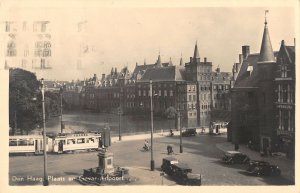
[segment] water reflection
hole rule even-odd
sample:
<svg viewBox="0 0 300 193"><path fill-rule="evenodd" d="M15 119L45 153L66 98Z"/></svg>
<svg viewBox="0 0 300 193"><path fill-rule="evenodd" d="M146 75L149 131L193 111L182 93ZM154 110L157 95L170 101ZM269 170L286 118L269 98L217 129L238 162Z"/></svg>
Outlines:
<svg viewBox="0 0 300 193"><path fill-rule="evenodd" d="M114 136L118 135L119 127L119 116L116 114L94 113L90 112L81 111L79 112L66 112L63 116L63 121L65 125L66 130L71 131L100 131L107 124L109 125ZM121 115L121 127L122 133L127 135L141 133L149 133L151 129L150 122L150 116L144 115L138 115L140 116L132 115ZM162 128L165 131L175 128L175 120L167 119L158 117L154 117L154 128L155 132L161 132ZM47 132L56 132L54 133L60 132L60 120L58 116L57 118L53 118L47 121L46 125L47 129Z"/></svg>

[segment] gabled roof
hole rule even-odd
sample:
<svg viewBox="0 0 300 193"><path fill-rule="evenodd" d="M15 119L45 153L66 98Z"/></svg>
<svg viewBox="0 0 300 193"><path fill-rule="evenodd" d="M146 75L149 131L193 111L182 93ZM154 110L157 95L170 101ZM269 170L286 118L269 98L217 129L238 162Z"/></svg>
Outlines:
<svg viewBox="0 0 300 193"><path fill-rule="evenodd" d="M295 64L295 46L286 46L284 40L282 40L280 49L279 53L281 57L282 53L283 55L284 53L289 61L287 62Z"/></svg>
<svg viewBox="0 0 300 193"><path fill-rule="evenodd" d="M225 81L230 81L231 79L231 73L229 72L212 72L212 76L213 80L211 80L215 83L223 83Z"/></svg>
<svg viewBox="0 0 300 193"><path fill-rule="evenodd" d="M134 68L133 74L137 74L141 71L145 71L146 69L155 67L155 64L149 64L147 65L136 65L135 70Z"/></svg>
<svg viewBox="0 0 300 193"><path fill-rule="evenodd" d="M145 73L139 82L149 81L151 79L154 81L183 81L184 79L184 68L177 66L166 66L168 67L156 68L151 68L147 69Z"/></svg>
<svg viewBox="0 0 300 193"><path fill-rule="evenodd" d="M240 70L235 82L234 88L241 87L257 87L260 80L260 77L261 75L258 70L258 62L260 55L261 54L256 53L254 54L249 54L247 58L243 60ZM249 75L249 66L253 66L251 68L251 75ZM273 52L274 56L277 57L278 52L276 51L277 52Z"/></svg>

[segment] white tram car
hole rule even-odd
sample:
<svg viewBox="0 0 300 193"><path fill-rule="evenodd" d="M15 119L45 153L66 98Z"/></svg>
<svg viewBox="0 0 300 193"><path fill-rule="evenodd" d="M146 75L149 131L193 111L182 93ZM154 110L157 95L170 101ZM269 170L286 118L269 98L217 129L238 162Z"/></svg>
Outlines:
<svg viewBox="0 0 300 193"><path fill-rule="evenodd" d="M51 140L53 140L51 149L49 146L49 151L57 153L70 152L70 151L83 150L96 150L101 147L101 134L99 133L77 133L73 134L64 134L56 136Z"/></svg>
<svg viewBox="0 0 300 193"><path fill-rule="evenodd" d="M43 153L44 148L43 145L43 136L41 135L20 135L16 136L9 136L9 153L32 153L39 154ZM51 139L47 138L46 145L46 149L48 152L48 144Z"/></svg>
<svg viewBox="0 0 300 193"><path fill-rule="evenodd" d="M96 150L102 146L101 137L101 133L76 133L72 134L61 134L54 136L46 138L46 151L49 152L59 153L68 152L72 152L78 150ZM21 135L17 136L9 136L9 154L23 153L28 154L26 153L42 154L44 150L43 143L43 135Z"/></svg>

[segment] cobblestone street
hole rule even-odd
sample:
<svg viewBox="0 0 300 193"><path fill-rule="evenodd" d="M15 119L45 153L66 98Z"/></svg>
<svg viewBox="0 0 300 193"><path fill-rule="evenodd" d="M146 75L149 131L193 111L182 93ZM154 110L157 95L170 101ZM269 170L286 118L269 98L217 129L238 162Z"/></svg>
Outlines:
<svg viewBox="0 0 300 193"><path fill-rule="evenodd" d="M145 152L141 151L145 138L149 140L150 135L130 136L123 137L123 141L119 142L113 137L112 146L108 149L114 153L114 165L117 166L128 168L131 179L130 183L126 183L126 185L178 185L166 175L163 179L160 175L160 168L163 158L168 156L166 148L167 144L172 144L174 148L174 156L180 161L186 163L192 168L194 173L198 173L202 175L202 186L219 185L284 185L293 184L287 175L290 171L286 171L289 167L284 167L285 160L282 160L282 171L283 175L279 177L254 177L246 175L244 171L247 166L239 165L223 165L220 160L223 154L223 150L229 150L232 146L226 142L226 134L216 136L212 136L205 134L199 134L195 137L183 137L183 153L179 153L179 138L176 132L174 137L168 137L156 134L154 140L154 149L155 171L150 171L150 152ZM58 155L54 154L48 154L48 175L53 177L50 181L50 185L80 185L72 179L83 174L83 169L87 169L92 167L96 167L98 161L97 152L82 152L80 153ZM10 169L9 178L10 185L42 185L41 179L43 175L43 156L11 156L9 165ZM257 152L248 152L251 159L258 159L253 156ZM122 185L122 183L117 183L114 185ZM241 146L241 152L245 149Z"/></svg>

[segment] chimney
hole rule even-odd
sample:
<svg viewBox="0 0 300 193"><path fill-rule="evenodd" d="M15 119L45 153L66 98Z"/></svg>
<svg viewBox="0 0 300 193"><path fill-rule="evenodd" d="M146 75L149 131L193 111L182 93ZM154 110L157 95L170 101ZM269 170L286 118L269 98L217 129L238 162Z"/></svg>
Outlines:
<svg viewBox="0 0 300 193"><path fill-rule="evenodd" d="M296 48L296 38L294 38L294 45Z"/></svg>
<svg viewBox="0 0 300 193"><path fill-rule="evenodd" d="M207 58L205 56L204 58L204 63L208 62L207 61Z"/></svg>
<svg viewBox="0 0 300 193"><path fill-rule="evenodd" d="M105 74L102 74L102 80L106 79L105 78Z"/></svg>
<svg viewBox="0 0 300 193"><path fill-rule="evenodd" d="M190 63L194 62L193 61L193 58L191 56L190 58Z"/></svg>
<svg viewBox="0 0 300 193"><path fill-rule="evenodd" d="M243 59L247 58L250 53L250 46L246 45L244 46L242 46L242 51Z"/></svg>
<svg viewBox="0 0 300 193"><path fill-rule="evenodd" d="M239 63L242 64L243 62L243 54L239 54Z"/></svg>

